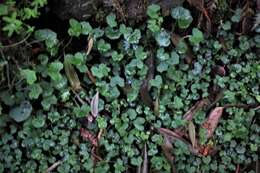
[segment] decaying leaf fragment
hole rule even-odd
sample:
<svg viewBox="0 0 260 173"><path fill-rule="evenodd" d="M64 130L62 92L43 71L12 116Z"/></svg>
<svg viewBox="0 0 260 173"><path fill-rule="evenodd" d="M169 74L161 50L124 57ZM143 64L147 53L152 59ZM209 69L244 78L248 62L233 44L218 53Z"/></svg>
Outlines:
<svg viewBox="0 0 260 173"><path fill-rule="evenodd" d="M81 85L77 74L74 68L66 58L64 61L64 67L66 75L71 85L72 89L76 91L81 89Z"/></svg>
<svg viewBox="0 0 260 173"><path fill-rule="evenodd" d="M217 107L213 109L209 115L209 116L205 122L203 123L202 127L206 129L207 131L207 138L211 138L212 137L214 132L221 117L224 109L224 107Z"/></svg>

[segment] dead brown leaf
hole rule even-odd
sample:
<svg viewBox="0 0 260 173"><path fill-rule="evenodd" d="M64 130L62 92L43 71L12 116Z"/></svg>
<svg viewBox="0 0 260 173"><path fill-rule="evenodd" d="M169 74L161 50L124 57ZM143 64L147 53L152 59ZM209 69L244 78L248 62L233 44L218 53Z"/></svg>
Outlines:
<svg viewBox="0 0 260 173"><path fill-rule="evenodd" d="M160 109L159 106L160 108L159 102L159 98L157 97L154 103L154 114L157 116L159 116L160 112L159 113Z"/></svg>
<svg viewBox="0 0 260 173"><path fill-rule="evenodd" d="M188 127L189 137L191 141L193 149L194 148L195 148L197 144L196 135L195 125L194 125L192 121L189 121Z"/></svg>
<svg viewBox="0 0 260 173"><path fill-rule="evenodd" d="M141 101L142 99L143 103L149 107L152 107L153 105L153 101L151 96L149 92L149 82L152 78L153 80L155 68L154 63L154 59L153 55L149 55L151 56L146 60L146 63L148 67L148 72L146 78L144 79L140 89Z"/></svg>
<svg viewBox="0 0 260 173"><path fill-rule="evenodd" d="M158 131L159 131L161 135L165 136L172 142L178 140L182 141L183 143L187 145L191 153L194 153L192 154L198 155L199 153L199 151L195 148L193 148L191 144L185 139L182 137L177 133L168 129L164 128L159 128Z"/></svg>
<svg viewBox="0 0 260 173"><path fill-rule="evenodd" d="M164 143L162 145L162 150L165 157L168 162L171 166L173 171L173 173L176 173L177 171L174 164L174 159L175 159L173 155L172 156L173 146L170 139L165 135L164 136Z"/></svg>
<svg viewBox="0 0 260 173"><path fill-rule="evenodd" d="M208 100L206 99L202 99L204 100L201 100L197 102L195 102L197 103L193 106L184 114L183 119L188 121L192 120L194 115L199 111L206 105L208 104Z"/></svg>
<svg viewBox="0 0 260 173"><path fill-rule="evenodd" d="M55 169L64 162L62 161L64 160L60 160L56 162L51 165L46 171L46 173L50 173L51 172Z"/></svg>
<svg viewBox="0 0 260 173"><path fill-rule="evenodd" d="M87 54L88 56L91 51L93 46L94 41L92 37L89 37L88 42L87 51L86 55Z"/></svg>
<svg viewBox="0 0 260 173"><path fill-rule="evenodd" d="M64 61L64 67L66 75L71 85L72 89L76 91L82 89L81 84L79 80L78 76L74 68L66 58Z"/></svg>
<svg viewBox="0 0 260 173"><path fill-rule="evenodd" d="M209 116L206 121L202 124L202 127L206 129L207 131L207 138L211 138L212 137L215 130L222 115L224 108L225 107L217 107L213 109L209 115Z"/></svg>
<svg viewBox="0 0 260 173"><path fill-rule="evenodd" d="M99 92L97 92L93 98L92 98L90 106L91 106L91 113L94 118L96 118L99 112L98 110L99 98Z"/></svg>
<svg viewBox="0 0 260 173"><path fill-rule="evenodd" d="M182 38L182 37L177 34L173 33L171 37L171 40L174 46L177 47L179 43L181 40L184 41L185 44L187 45L188 49L186 53L185 54L185 58L184 58L186 63L188 64L192 64L192 63L195 58L190 48Z"/></svg>
<svg viewBox="0 0 260 173"><path fill-rule="evenodd" d="M88 77L91 81L92 82L95 84L96 82L96 80L92 73L88 70L87 69L86 73Z"/></svg>

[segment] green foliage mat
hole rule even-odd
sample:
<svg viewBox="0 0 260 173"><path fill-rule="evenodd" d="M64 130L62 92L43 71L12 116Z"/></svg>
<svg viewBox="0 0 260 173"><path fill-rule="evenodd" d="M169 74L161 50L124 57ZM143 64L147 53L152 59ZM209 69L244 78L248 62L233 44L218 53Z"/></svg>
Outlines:
<svg viewBox="0 0 260 173"><path fill-rule="evenodd" d="M214 36L207 36L200 27L193 27L195 21L190 11L183 7L175 7L167 17L162 17L160 6L152 5L147 8L147 21L135 28L122 24L116 20L116 15L112 13L105 18L106 25L97 27L86 21L69 20L68 34L73 40L86 39L86 49L78 52L65 51L57 33L47 28L32 31L38 50L28 61L14 65L11 62L18 62L22 60L8 60L5 56L5 45L1 51L0 73L4 76L2 81L7 82L7 68L12 67L9 72L13 74L13 86L1 87L0 98L0 172L93 172L97 173L112 172L183 172L187 173L212 172L222 173L240 171L253 173L255 169L254 164L259 160L260 132L259 115L260 89L260 67L259 58L260 34L242 35L235 34L233 29L240 20L240 12L234 13L231 19L221 22ZM3 29L10 36L18 31L19 27L11 25L9 18L3 16L3 21L7 22ZM0 10L0 16L8 14Z"/></svg>

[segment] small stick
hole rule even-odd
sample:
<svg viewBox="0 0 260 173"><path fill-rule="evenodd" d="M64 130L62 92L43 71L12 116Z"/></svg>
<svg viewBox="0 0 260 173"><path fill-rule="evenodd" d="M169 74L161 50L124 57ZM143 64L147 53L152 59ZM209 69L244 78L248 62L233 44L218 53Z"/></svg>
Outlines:
<svg viewBox="0 0 260 173"><path fill-rule="evenodd" d="M56 162L49 167L46 171L46 173L49 173L59 166L59 165L63 163L63 160L60 160Z"/></svg>

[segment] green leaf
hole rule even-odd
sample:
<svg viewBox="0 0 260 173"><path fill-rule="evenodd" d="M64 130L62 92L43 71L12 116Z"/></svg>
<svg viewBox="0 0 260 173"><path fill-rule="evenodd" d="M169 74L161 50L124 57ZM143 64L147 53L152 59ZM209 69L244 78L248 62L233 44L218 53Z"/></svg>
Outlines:
<svg viewBox="0 0 260 173"><path fill-rule="evenodd" d="M159 17L158 13L160 12L160 6L155 4L151 4L153 5L149 5L147 11L147 15L151 18L158 18Z"/></svg>
<svg viewBox="0 0 260 173"><path fill-rule="evenodd" d="M183 54L185 54L187 52L188 48L185 42L181 39L178 43L177 47L176 48L178 52L178 53Z"/></svg>
<svg viewBox="0 0 260 173"><path fill-rule="evenodd" d="M82 31L81 31L83 35L88 35L92 32L93 28L92 27L89 23L90 22L86 22L84 21L79 23L81 24Z"/></svg>
<svg viewBox="0 0 260 173"><path fill-rule="evenodd" d="M98 127L101 129L105 129L107 126L107 122L105 118L100 116L98 118L97 116L97 120L96 118L98 125Z"/></svg>
<svg viewBox="0 0 260 173"><path fill-rule="evenodd" d="M136 129L137 129L141 131L145 130L144 129L144 127L145 119L141 117L139 117L135 119L133 123Z"/></svg>
<svg viewBox="0 0 260 173"><path fill-rule="evenodd" d="M260 103L260 95L255 95L256 100Z"/></svg>
<svg viewBox="0 0 260 173"><path fill-rule="evenodd" d="M107 74L110 72L110 68L108 68L105 64L101 63L103 64L99 64L98 66L93 66L91 69L92 74L95 76L99 78L102 78L109 75Z"/></svg>
<svg viewBox="0 0 260 173"><path fill-rule="evenodd" d="M70 36L74 36L79 37L82 32L82 27L81 22L80 24L77 20L73 19L70 19L69 21L70 27L68 31L68 33Z"/></svg>
<svg viewBox="0 0 260 173"><path fill-rule="evenodd" d="M23 102L18 106L11 109L9 113L9 116L15 120L16 122L20 122L24 121L29 118L30 114L31 115L32 110L32 106L29 101L25 101Z"/></svg>
<svg viewBox="0 0 260 173"><path fill-rule="evenodd" d="M131 160L131 164L135 166L140 166L142 163L142 159L139 155L136 159L136 157L132 157Z"/></svg>
<svg viewBox="0 0 260 173"><path fill-rule="evenodd" d="M135 29L132 33L128 34L126 34L125 39L131 44L138 44L140 39L141 39L141 31L139 29Z"/></svg>
<svg viewBox="0 0 260 173"><path fill-rule="evenodd" d="M39 115L35 117L32 121L33 126L36 128L42 128L45 124L45 119L44 115Z"/></svg>
<svg viewBox="0 0 260 173"><path fill-rule="evenodd" d="M8 14L8 6L3 4L0 4L0 16L3 16Z"/></svg>
<svg viewBox="0 0 260 173"><path fill-rule="evenodd" d="M57 99L55 95L51 95L53 96L49 96L45 98L41 101L41 105L42 105L44 110L49 110L51 105L53 105L57 103Z"/></svg>
<svg viewBox="0 0 260 173"><path fill-rule="evenodd" d="M235 14L231 17L231 21L237 23L240 21L242 12L242 9L239 8L235 10Z"/></svg>
<svg viewBox="0 0 260 173"><path fill-rule="evenodd" d="M171 54L169 61L168 61L170 65L176 65L180 63L179 56L175 51L172 51Z"/></svg>
<svg viewBox="0 0 260 173"><path fill-rule="evenodd" d="M60 72L63 68L63 64L61 62L57 61L55 62L51 62L53 63L49 64L48 69L48 75L55 81L60 81L62 78L62 74L61 76Z"/></svg>
<svg viewBox="0 0 260 173"><path fill-rule="evenodd" d="M107 43L102 39L98 41L97 46L97 47L100 52L101 53L105 53L111 49L111 45L108 43Z"/></svg>
<svg viewBox="0 0 260 173"><path fill-rule="evenodd" d="M111 86L114 87L117 85L121 87L124 87L125 86L125 82L124 79L117 75L117 76L112 77L110 83Z"/></svg>
<svg viewBox="0 0 260 173"><path fill-rule="evenodd" d="M43 90L40 85L40 84L37 83L35 84L30 85L29 90L30 88L29 97L32 99L37 99L39 96L43 91Z"/></svg>
<svg viewBox="0 0 260 173"><path fill-rule="evenodd" d="M162 84L162 77L160 75L156 75L155 79L150 80L150 85L159 88L157 89L161 88Z"/></svg>
<svg viewBox="0 0 260 173"><path fill-rule="evenodd" d="M160 32L155 35L155 38L159 46L166 47L168 47L170 44L170 39L171 37L169 33L163 29L160 31Z"/></svg>
<svg viewBox="0 0 260 173"><path fill-rule="evenodd" d="M199 131L199 141L201 145L204 145L207 141L207 130L204 128L200 128Z"/></svg>
<svg viewBox="0 0 260 173"><path fill-rule="evenodd" d="M193 20L193 19L191 15L189 10L185 8L181 7L177 7L173 9L172 8L171 15L172 17L177 20L178 27L182 29L185 29L189 27L189 26Z"/></svg>
<svg viewBox="0 0 260 173"><path fill-rule="evenodd" d="M108 25L112 28L117 26L116 18L115 14L111 13L106 17L106 21Z"/></svg>
<svg viewBox="0 0 260 173"><path fill-rule="evenodd" d="M51 30L49 29L41 29L36 31L35 31L34 35L35 39L42 41L45 40L55 40L57 38L57 34Z"/></svg>
<svg viewBox="0 0 260 173"><path fill-rule="evenodd" d="M196 45L203 41L204 39L203 33L198 29L197 28L193 28L192 30L192 34L189 38L189 41L192 43L190 44Z"/></svg>
<svg viewBox="0 0 260 173"><path fill-rule="evenodd" d="M21 69L21 74L26 80L29 85L31 85L37 80L36 73L35 71L28 69L23 69L22 71Z"/></svg>
<svg viewBox="0 0 260 173"><path fill-rule="evenodd" d="M105 33L108 38L112 40L115 40L120 38L121 34L119 30L111 28L112 27L108 27L105 29Z"/></svg>
<svg viewBox="0 0 260 173"><path fill-rule="evenodd" d="M168 57L170 57L168 53L166 53L164 48L160 48L157 50L156 57L162 61L164 61L168 59L170 58Z"/></svg>
<svg viewBox="0 0 260 173"><path fill-rule="evenodd" d="M113 51L111 55L113 60L116 61L121 61L124 57L124 55L120 53L116 52L118 51Z"/></svg>
<svg viewBox="0 0 260 173"><path fill-rule="evenodd" d="M173 104L174 108L179 109L183 108L184 105L182 99L180 97L176 96L174 98L174 103L173 101L174 106Z"/></svg>
<svg viewBox="0 0 260 173"><path fill-rule="evenodd" d="M135 57L138 59L143 60L147 58L148 52L145 52L143 47L142 46L138 46L137 50L136 48L135 51Z"/></svg>

